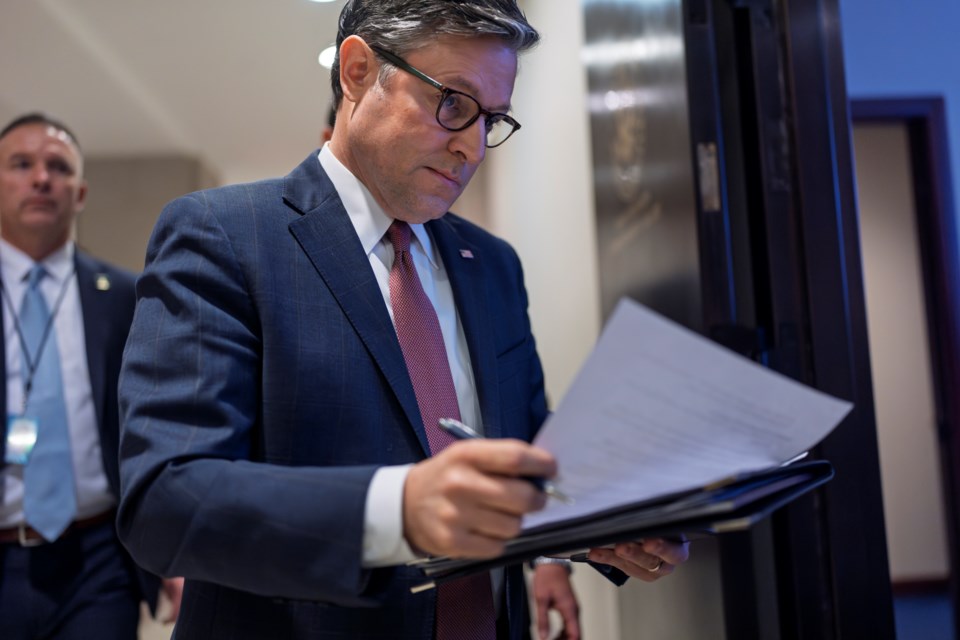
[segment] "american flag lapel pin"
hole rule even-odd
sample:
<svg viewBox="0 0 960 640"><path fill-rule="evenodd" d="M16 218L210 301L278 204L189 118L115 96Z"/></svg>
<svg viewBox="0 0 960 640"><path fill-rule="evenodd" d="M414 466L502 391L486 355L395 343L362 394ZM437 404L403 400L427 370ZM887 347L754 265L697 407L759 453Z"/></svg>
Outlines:
<svg viewBox="0 0 960 640"><path fill-rule="evenodd" d="M459 252L462 258L467 259L473 259L474 255L471 250L467 249L460 249Z"/></svg>

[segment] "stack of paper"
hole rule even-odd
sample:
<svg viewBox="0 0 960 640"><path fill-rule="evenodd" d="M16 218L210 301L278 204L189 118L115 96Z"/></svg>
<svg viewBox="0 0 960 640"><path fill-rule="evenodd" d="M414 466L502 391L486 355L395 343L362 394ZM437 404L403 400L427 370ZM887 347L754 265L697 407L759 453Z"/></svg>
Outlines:
<svg viewBox="0 0 960 640"><path fill-rule="evenodd" d="M525 529L707 485L735 475L785 463L813 447L829 433L851 409L852 405L810 388L732 352L630 300L621 300L590 357L581 369L565 397L540 432L534 443L555 455L559 468L558 486L576 501L572 506L552 501L544 511L527 516Z"/></svg>
<svg viewBox="0 0 960 640"><path fill-rule="evenodd" d="M502 557L491 560L436 558L418 562L428 579L422 587L542 555L568 555L585 548L643 537L722 532L748 527L781 506L829 480L834 472L827 460L790 464L823 439L852 408L851 404L821 393L731 352L629 300L621 300L595 348L559 406L541 430L534 443L555 455L560 473L554 482L573 504L550 500L545 510L526 516L522 535L509 543Z"/></svg>

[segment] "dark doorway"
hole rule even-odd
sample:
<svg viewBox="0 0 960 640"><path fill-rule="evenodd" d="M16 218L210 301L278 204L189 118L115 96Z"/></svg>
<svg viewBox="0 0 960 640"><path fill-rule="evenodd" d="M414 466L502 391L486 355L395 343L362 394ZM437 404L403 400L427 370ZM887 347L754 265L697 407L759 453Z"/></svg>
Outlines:
<svg viewBox="0 0 960 640"><path fill-rule="evenodd" d="M960 530L960 446L957 433L960 360L957 228L953 205L943 99L926 98L853 100L851 106L860 192L860 216L880 445L893 590L898 602L898 629L913 623L915 607L923 607L924 624L939 624L946 637L960 637L956 612L960 610L958 534ZM929 628L923 637L934 637L935 628ZM925 471L930 477L919 481Z"/></svg>

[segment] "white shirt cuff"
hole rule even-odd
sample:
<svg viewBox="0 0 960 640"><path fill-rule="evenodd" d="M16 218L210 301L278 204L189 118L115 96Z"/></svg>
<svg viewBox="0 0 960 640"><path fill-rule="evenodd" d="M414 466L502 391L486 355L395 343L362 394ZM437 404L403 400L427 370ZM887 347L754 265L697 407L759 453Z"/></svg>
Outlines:
<svg viewBox="0 0 960 640"><path fill-rule="evenodd" d="M403 491L407 475L413 465L382 467L376 471L371 481L366 498L362 566L366 568L375 568L406 563L418 557L409 546L403 536Z"/></svg>

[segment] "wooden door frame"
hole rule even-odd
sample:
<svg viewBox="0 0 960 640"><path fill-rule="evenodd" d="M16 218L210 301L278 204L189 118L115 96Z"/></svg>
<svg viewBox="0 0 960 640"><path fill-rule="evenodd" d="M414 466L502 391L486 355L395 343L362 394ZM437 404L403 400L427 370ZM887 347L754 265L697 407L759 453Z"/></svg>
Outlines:
<svg viewBox="0 0 960 640"><path fill-rule="evenodd" d="M859 98L851 100L851 121L855 124L879 123L902 124L907 130L914 202L929 341L929 346L946 514L951 596L954 613L954 634L960 638L960 502L960 392L960 298L960 252L956 214L954 205L944 98L937 96L891 98L883 97Z"/></svg>

